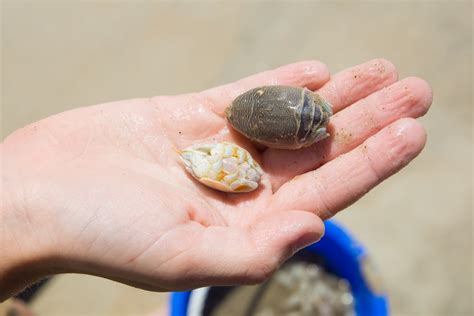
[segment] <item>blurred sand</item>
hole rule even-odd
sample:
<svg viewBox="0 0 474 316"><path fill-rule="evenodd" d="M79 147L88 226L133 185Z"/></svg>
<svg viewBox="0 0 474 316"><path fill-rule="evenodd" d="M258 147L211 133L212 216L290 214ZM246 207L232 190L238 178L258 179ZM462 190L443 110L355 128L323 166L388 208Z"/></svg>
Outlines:
<svg viewBox="0 0 474 316"><path fill-rule="evenodd" d="M434 91L434 104L428 116L422 119L429 136L427 147L416 161L337 217L368 247L383 273L390 296L393 315L472 315L472 145L472 1L382 2L302 2L298 4L287 2L235 2L226 5L211 1L179 3L143 1L11 1L2 1L2 138L25 124L67 109L121 99L196 91L235 80L247 75L291 62L307 59L320 59L334 72L376 57L386 57L398 67L401 78L414 75L427 79ZM40 315L143 315L165 304L166 295L146 292L95 277L68 275L56 277L35 301L33 307Z"/></svg>

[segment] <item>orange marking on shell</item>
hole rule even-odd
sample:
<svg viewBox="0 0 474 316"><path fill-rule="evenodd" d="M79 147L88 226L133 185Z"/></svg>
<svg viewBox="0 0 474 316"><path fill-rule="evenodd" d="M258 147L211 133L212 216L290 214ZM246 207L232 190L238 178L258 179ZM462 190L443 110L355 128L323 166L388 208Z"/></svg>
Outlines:
<svg viewBox="0 0 474 316"><path fill-rule="evenodd" d="M226 173L222 171L220 171L217 176L217 180L220 181L226 176Z"/></svg>

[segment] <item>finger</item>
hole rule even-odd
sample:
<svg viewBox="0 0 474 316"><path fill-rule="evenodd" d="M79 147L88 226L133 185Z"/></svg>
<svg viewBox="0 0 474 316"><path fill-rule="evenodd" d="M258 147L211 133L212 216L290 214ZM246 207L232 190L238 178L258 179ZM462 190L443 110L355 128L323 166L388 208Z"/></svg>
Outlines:
<svg viewBox="0 0 474 316"><path fill-rule="evenodd" d="M324 225L321 219L313 214L305 211L297 210L284 210L280 212L268 212L262 217L252 229L252 234L254 242L258 247L258 251L264 254L264 257L273 257L278 258L278 263L281 264L299 250L307 246L320 240L324 233Z"/></svg>
<svg viewBox="0 0 474 316"><path fill-rule="evenodd" d="M191 251L187 257L181 257L181 260L186 260L186 264L193 267L192 275L186 276L186 284L196 279L198 287L203 279L210 284L220 285L253 284L260 283L266 280L281 264L298 250L320 239L324 231L324 224L316 215L303 211L282 211L275 213L268 214L261 218L251 227L245 228L212 226L207 228L203 236Z"/></svg>
<svg viewBox="0 0 474 316"><path fill-rule="evenodd" d="M390 61L383 59L375 59L368 62L349 68L338 73L331 78L321 89L316 92L332 104L333 108L333 112L335 113L357 101L380 89L389 85L397 81L398 77L398 73L395 67Z"/></svg>
<svg viewBox="0 0 474 316"><path fill-rule="evenodd" d="M263 160L266 172L270 175L274 190L295 176L315 168L356 147L369 137L375 134L385 126L403 117L417 118L425 114L428 110L432 101L432 90L425 81L418 78L406 78L359 101L333 116L329 127L331 136L327 139L312 146L296 151L289 151L268 149L263 156Z"/></svg>
<svg viewBox="0 0 474 316"><path fill-rule="evenodd" d="M325 64L318 61L304 61L296 63L290 64L271 70L259 73L248 77L233 83L221 86L201 92L210 101L209 105L214 112L223 115L225 108L239 95L246 91L259 86L268 85L284 85L304 87L314 90L320 87L329 80L329 72Z"/></svg>
<svg viewBox="0 0 474 316"><path fill-rule="evenodd" d="M405 118L391 124L350 152L335 159L316 170L304 174L285 184L276 192L273 203L282 209L291 208L297 208L313 212L324 219L328 218L353 203L375 186L402 168L418 155L424 146L426 139L424 128L415 120L410 118Z"/></svg>

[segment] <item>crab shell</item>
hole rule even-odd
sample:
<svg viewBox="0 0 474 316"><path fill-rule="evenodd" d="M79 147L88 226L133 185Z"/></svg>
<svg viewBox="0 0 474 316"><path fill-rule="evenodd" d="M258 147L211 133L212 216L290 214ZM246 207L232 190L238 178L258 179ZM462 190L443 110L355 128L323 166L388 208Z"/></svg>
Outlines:
<svg viewBox="0 0 474 316"><path fill-rule="evenodd" d="M183 160L186 170L196 179L203 184L214 189L225 192L249 192L255 190L258 186L260 178L263 172L259 165L253 159L248 151L234 144L225 142L199 145L192 146L180 152L181 159Z"/></svg>
<svg viewBox="0 0 474 316"><path fill-rule="evenodd" d="M237 97L225 111L228 120L233 128L254 142L273 148L286 149L297 149L308 146L329 136L326 130L332 111L331 105L320 96L305 88L275 85L256 88L248 91Z"/></svg>

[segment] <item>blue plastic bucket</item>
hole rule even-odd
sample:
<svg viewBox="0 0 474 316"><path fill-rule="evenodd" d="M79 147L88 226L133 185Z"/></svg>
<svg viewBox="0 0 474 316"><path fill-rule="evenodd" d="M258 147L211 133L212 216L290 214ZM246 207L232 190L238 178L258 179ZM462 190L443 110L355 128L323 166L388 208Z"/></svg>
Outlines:
<svg viewBox="0 0 474 316"><path fill-rule="evenodd" d="M356 240L339 224L332 220L325 221L325 235L320 241L305 248L304 251L308 251L313 253L324 259L326 269L330 272L338 276L347 280L350 284L354 300L354 305L356 316L384 316L389 314L388 303L388 299L383 293L377 273L372 265L365 248ZM190 305L191 296L201 290L199 290L184 292L174 292L171 294L170 311L170 316L187 316Z"/></svg>

